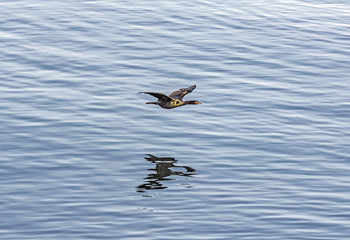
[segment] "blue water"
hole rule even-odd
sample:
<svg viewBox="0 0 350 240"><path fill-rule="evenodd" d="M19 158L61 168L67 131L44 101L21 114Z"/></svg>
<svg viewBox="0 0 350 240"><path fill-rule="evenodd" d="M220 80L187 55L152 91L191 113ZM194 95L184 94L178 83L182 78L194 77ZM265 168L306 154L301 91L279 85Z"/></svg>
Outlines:
<svg viewBox="0 0 350 240"><path fill-rule="evenodd" d="M217 0L171 1L63 1L0 1L0 113L0 239L72 239L76 240L97 239L243 239L247 240L314 239L350 239L350 4L346 1L311 0L305 1L294 0L222 1ZM136 94L141 91L170 92L194 84L198 87L183 99L201 101L203 105L189 105L169 110L145 103L155 99L148 95Z"/></svg>

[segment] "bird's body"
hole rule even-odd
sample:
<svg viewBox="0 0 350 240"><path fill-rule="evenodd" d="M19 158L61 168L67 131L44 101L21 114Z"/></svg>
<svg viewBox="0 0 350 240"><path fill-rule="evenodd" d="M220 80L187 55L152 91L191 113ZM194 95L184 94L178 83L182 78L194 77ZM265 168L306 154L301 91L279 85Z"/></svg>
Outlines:
<svg viewBox="0 0 350 240"><path fill-rule="evenodd" d="M150 95L157 98L159 100L156 102L148 102L145 104L154 104L158 105L163 108L168 109L170 109L189 104L202 104L199 102L194 100L188 101L183 101L182 98L187 94L192 92L196 87L196 84L192 86L187 88L183 88L176 91L175 91L168 96L162 93L150 92L139 92L142 93L148 94Z"/></svg>

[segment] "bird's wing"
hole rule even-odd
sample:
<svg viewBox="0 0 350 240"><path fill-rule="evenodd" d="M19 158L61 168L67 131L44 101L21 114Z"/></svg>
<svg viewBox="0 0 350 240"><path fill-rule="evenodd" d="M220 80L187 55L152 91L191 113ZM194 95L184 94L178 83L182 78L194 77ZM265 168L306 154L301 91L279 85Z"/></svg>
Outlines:
<svg viewBox="0 0 350 240"><path fill-rule="evenodd" d="M148 94L157 98L158 98L159 101L165 101L165 102L173 100L168 96L166 95L161 93L151 92L140 92L138 93L143 93Z"/></svg>
<svg viewBox="0 0 350 240"><path fill-rule="evenodd" d="M187 88L183 88L176 91L175 91L169 95L169 97L178 99L182 100L183 97L187 94L192 92L196 87L196 85L192 85L194 86L191 86Z"/></svg>

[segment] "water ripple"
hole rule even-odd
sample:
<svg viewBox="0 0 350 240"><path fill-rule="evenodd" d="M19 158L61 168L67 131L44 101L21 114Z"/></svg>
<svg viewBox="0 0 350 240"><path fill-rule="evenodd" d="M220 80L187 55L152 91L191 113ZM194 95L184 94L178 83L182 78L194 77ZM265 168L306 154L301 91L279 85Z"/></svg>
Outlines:
<svg viewBox="0 0 350 240"><path fill-rule="evenodd" d="M349 235L348 206L350 141L349 114L349 4L345 1L242 1L238 3L202 0L188 1L126 1L26 2L20 0L2 3L0 58L2 80L0 84L1 96L0 107L2 115L0 123L2 157L0 163L1 181L0 216L7 221L0 224L2 236L7 239L179 239L346 239ZM143 104L148 100L136 92L151 91L168 93L195 84L198 88L184 98L198 100L204 104L166 110L156 106Z"/></svg>

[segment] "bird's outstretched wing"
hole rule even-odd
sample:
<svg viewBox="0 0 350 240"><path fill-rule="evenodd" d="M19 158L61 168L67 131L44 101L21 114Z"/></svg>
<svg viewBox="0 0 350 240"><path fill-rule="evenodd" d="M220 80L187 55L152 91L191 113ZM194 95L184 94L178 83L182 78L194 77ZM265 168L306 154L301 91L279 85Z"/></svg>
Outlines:
<svg viewBox="0 0 350 240"><path fill-rule="evenodd" d="M164 94L160 93L152 92L140 92L138 93L143 93L148 94L154 97L158 98L158 100L164 102L169 101L169 103L172 99L168 96Z"/></svg>
<svg viewBox="0 0 350 240"><path fill-rule="evenodd" d="M182 100L183 97L187 94L192 92L196 87L196 85L192 85L194 86L191 86L187 88L183 88L176 91L175 91L169 95L169 97Z"/></svg>

